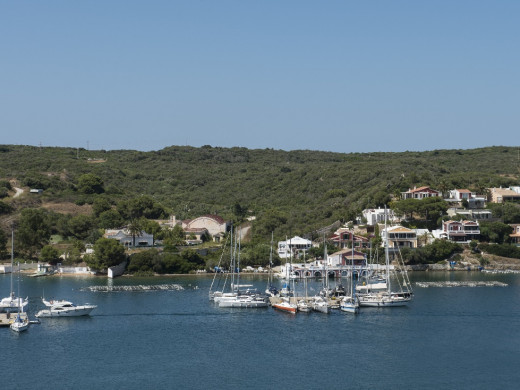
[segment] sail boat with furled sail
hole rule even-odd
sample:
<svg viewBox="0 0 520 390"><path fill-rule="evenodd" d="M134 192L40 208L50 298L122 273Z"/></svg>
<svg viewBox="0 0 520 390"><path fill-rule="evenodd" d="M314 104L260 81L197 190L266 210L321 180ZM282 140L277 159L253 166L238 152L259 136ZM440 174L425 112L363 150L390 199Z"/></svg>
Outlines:
<svg viewBox="0 0 520 390"><path fill-rule="evenodd" d="M386 272L387 290L363 294L358 294L360 306L377 307L386 307L405 306L409 304L413 297L413 292L411 289L411 285L409 281L405 267L403 267L402 274L404 279L400 291L392 291L391 286L390 275L389 252L388 244L389 236L387 226L387 219L386 206L385 209L385 260Z"/></svg>
<svg viewBox="0 0 520 390"><path fill-rule="evenodd" d="M0 312L12 312L17 311L24 308L28 303L28 298L24 299L19 297L16 297L13 286L14 261L14 227L12 227L11 242L11 267L10 290L10 296L0 300Z"/></svg>
<svg viewBox="0 0 520 390"><path fill-rule="evenodd" d="M352 232L352 254L351 258L350 281L350 295L346 295L341 299L340 307L341 311L357 314L359 311L359 300L356 294L354 286L354 235Z"/></svg>

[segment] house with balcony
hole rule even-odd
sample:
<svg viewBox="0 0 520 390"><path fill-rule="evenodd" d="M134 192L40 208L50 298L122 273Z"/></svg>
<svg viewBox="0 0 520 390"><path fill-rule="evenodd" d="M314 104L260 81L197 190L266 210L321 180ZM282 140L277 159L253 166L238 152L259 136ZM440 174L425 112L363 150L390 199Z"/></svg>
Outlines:
<svg viewBox="0 0 520 390"><path fill-rule="evenodd" d="M281 259L287 259L291 257L291 252L293 258L297 258L301 254L308 251L312 246L312 241L303 238L296 236L288 240L278 242L278 247L277 251L278 255Z"/></svg>
<svg viewBox="0 0 520 390"><path fill-rule="evenodd" d="M456 201L460 202L464 200L469 201L469 200L474 194L470 191L467 189L455 189L449 191L449 199L452 199Z"/></svg>
<svg viewBox="0 0 520 390"><path fill-rule="evenodd" d="M395 248L395 249L404 247L411 248L417 248L418 243L416 231L402 226L395 226L391 227L387 227L387 229L382 229L381 232L382 242L385 247L387 239L389 249Z"/></svg>
<svg viewBox="0 0 520 390"><path fill-rule="evenodd" d="M403 200L408 199L422 199L432 197L437 197L441 196L441 192L436 190L434 190L427 186L424 186L419 188L415 187L405 192L401 192L401 196Z"/></svg>
<svg viewBox="0 0 520 390"><path fill-rule="evenodd" d="M341 249L345 248L352 247L352 241L354 244L354 248L369 248L369 239L365 237L359 235L355 235L352 230L350 230L347 228L341 228L336 231L330 239L337 247Z"/></svg>
<svg viewBox="0 0 520 390"><path fill-rule="evenodd" d="M470 221L466 220L462 221L456 221L451 220L447 221L444 221L442 227L442 235L447 239L454 242L461 243L468 243L473 240L478 240L480 236L480 232L479 225L477 221Z"/></svg>

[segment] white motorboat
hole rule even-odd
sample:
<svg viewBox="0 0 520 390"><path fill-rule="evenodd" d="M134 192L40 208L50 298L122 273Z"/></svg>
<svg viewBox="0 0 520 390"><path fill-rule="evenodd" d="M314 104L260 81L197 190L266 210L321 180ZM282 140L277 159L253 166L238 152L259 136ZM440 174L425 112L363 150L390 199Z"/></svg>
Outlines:
<svg viewBox="0 0 520 390"><path fill-rule="evenodd" d="M49 301L42 299L43 303L47 306L47 309L41 310L35 316L39 318L60 317L69 317L84 316L89 315L91 311L97 307L96 305L92 305L88 304L78 306L69 301L63 300L53 300Z"/></svg>
<svg viewBox="0 0 520 390"><path fill-rule="evenodd" d="M3 298L0 302L0 312L15 312L19 310L22 310L27 306L28 302L28 298L22 299L24 298L16 297L14 292L12 292L9 297Z"/></svg>

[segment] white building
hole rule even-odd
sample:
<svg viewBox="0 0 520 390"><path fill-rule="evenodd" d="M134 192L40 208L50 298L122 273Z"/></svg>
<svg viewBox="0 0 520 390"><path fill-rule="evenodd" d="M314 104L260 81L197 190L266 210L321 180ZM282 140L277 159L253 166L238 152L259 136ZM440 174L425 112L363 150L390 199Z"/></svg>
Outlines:
<svg viewBox="0 0 520 390"><path fill-rule="evenodd" d="M362 211L362 215L367 221L367 225L373 226L379 223L384 223L385 219L385 208L378 208L376 209L366 209ZM392 209L387 209L387 222L395 222L396 218L394 213Z"/></svg>
<svg viewBox="0 0 520 390"><path fill-rule="evenodd" d="M312 246L312 241L303 238L296 236L288 240L278 242L278 247L277 252L280 258L285 259L290 258L292 250L292 255L295 259L299 253L303 253L304 251L308 251Z"/></svg>

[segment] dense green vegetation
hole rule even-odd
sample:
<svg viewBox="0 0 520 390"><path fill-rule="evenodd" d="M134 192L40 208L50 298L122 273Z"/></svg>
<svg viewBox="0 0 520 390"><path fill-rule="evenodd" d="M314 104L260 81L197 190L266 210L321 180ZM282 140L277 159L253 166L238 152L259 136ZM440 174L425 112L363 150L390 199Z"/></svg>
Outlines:
<svg viewBox="0 0 520 390"><path fill-rule="evenodd" d="M492 244L482 243L477 246L482 251L491 254L504 257L520 259L520 248L515 246L504 244Z"/></svg>
<svg viewBox="0 0 520 390"><path fill-rule="evenodd" d="M144 152L127 150L89 151L82 149L2 145L0 149L0 216L3 232L0 236L0 251L5 251L4 235L9 231L11 220L17 223L17 250L30 258L50 243L51 235L58 235L73 248L78 248L78 243L97 243L103 229L125 226L136 232L142 229L153 234L172 250L182 242L182 232L163 232L149 220L175 215L179 219L192 218L206 213L216 214L239 223L249 216L255 216L248 243L244 247L243 264L261 265L268 254L270 235L274 230L275 242L292 234L316 238L317 230L334 222L352 220L365 208L390 204L392 198L415 186L428 185L441 191L456 188L466 188L482 193L488 187L518 185L520 173L517 147L494 147L466 150L439 150L424 152L346 154L314 151L249 150L244 148L224 148L205 146L200 148L171 146L158 151ZM434 227L447 206L443 201L431 200L420 202L413 200L392 203L399 211L418 219L412 225ZM85 215L66 215L42 208L46 204L66 202L91 207ZM516 205L492 206L493 214L505 223L520 222L520 207ZM172 257L163 268L167 273L174 269L184 269L198 263L188 261L179 254L171 251ZM41 195L27 194L14 199L13 182L19 187L43 189ZM504 236L496 226L487 230L489 240L497 242L504 241ZM160 267L150 254L151 260L138 260L149 265L136 267L143 272ZM102 259L97 259L98 266L105 264ZM70 259L77 258L74 249ZM45 250L47 256L55 255ZM418 254L410 261L417 261Z"/></svg>
<svg viewBox="0 0 520 390"><path fill-rule="evenodd" d="M430 244L413 250L409 248L404 248L402 251L402 255L405 262L409 264L428 264L435 263L448 258L455 254L463 251L463 247L459 244L450 241L442 240L437 240Z"/></svg>

